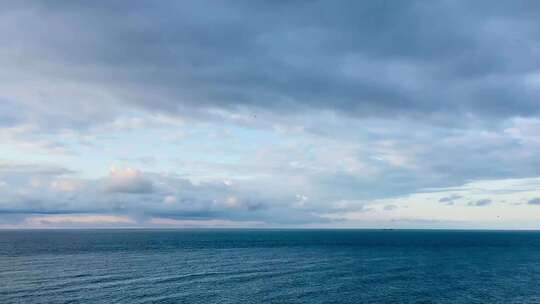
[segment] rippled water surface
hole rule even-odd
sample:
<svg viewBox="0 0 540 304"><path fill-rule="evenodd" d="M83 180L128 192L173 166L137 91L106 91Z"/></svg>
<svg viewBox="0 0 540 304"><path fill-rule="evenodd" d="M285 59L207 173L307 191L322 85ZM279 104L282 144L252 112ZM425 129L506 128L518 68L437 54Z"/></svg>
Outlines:
<svg viewBox="0 0 540 304"><path fill-rule="evenodd" d="M0 231L0 303L252 303L540 303L540 232L436 231L342 230L57 230L51 231Z"/></svg>

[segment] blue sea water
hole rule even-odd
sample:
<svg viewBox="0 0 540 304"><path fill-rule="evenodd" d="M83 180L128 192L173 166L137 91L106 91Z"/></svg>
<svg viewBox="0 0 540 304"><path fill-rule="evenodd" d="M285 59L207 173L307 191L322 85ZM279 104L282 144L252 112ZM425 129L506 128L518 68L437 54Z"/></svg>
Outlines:
<svg viewBox="0 0 540 304"><path fill-rule="evenodd" d="M0 303L250 303L524 303L540 303L540 232L409 230L56 230L50 231L27 230L23 231L0 231Z"/></svg>

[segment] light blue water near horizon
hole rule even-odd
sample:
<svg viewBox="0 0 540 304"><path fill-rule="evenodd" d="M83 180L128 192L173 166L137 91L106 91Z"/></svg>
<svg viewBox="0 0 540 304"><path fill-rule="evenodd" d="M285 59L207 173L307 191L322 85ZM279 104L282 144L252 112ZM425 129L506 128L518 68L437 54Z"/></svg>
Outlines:
<svg viewBox="0 0 540 304"><path fill-rule="evenodd" d="M385 230L193 230L28 230L0 231L0 303L305 303L540 303L540 232L522 231Z"/></svg>

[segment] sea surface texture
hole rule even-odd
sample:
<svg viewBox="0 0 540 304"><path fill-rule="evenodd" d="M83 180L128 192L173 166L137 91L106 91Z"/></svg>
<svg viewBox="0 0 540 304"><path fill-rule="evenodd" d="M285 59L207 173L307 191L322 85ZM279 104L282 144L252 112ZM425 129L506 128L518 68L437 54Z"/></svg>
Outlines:
<svg viewBox="0 0 540 304"><path fill-rule="evenodd" d="M513 303L540 303L540 232L380 230L74 230L28 231L0 231L0 303L220 303Z"/></svg>

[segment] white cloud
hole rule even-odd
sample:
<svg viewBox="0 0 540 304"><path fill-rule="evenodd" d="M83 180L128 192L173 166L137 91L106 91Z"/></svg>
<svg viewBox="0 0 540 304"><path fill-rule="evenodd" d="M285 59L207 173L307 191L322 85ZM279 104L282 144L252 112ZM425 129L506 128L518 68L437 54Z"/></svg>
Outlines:
<svg viewBox="0 0 540 304"><path fill-rule="evenodd" d="M101 214L94 214L90 215L84 214L70 214L68 215L54 215L32 216L25 218L23 225L29 227L52 227L76 225L88 225L90 226L108 224L135 224L136 221L126 216L122 216Z"/></svg>
<svg viewBox="0 0 540 304"><path fill-rule="evenodd" d="M168 195L164 197L163 202L167 204L175 204L179 201L178 200L175 196L171 195Z"/></svg>
<svg viewBox="0 0 540 304"><path fill-rule="evenodd" d="M76 180L67 180L63 179L65 180L56 180L51 182L51 186L54 190L64 192L74 192L80 190L81 186L82 188L84 184L84 182Z"/></svg>
<svg viewBox="0 0 540 304"><path fill-rule="evenodd" d="M109 177L105 181L105 186L107 191L112 193L116 192L121 193L148 193L153 192L154 188L152 182L144 177L141 172L135 169L131 168L127 168L123 169L114 167L112 167L109 172Z"/></svg>

